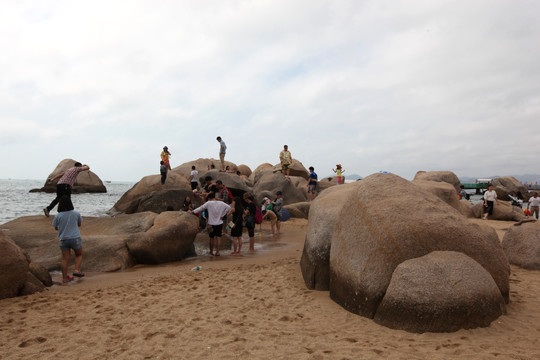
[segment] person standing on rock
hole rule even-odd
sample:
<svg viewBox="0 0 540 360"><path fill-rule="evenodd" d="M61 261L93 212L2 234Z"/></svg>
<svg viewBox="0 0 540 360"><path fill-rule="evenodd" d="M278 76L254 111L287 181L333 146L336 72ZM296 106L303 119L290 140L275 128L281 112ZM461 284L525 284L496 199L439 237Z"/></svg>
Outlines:
<svg viewBox="0 0 540 360"><path fill-rule="evenodd" d="M488 215L492 215L494 207L494 203L496 202L498 203L497 195L495 191L493 189L493 185L489 183L488 189L484 194L484 208L483 219L487 221Z"/></svg>
<svg viewBox="0 0 540 360"><path fill-rule="evenodd" d="M343 169L341 164L337 164L336 167L337 168L332 170L337 174L337 181L338 185L343 184L344 182L344 176L342 176L342 173L346 171Z"/></svg>
<svg viewBox="0 0 540 360"><path fill-rule="evenodd" d="M171 154L168 150L168 148L166 145L163 149L163 150L161 153L161 159L165 164L167 166L168 170L171 170L170 161Z"/></svg>
<svg viewBox="0 0 540 360"><path fill-rule="evenodd" d="M191 188L192 190L196 190L198 186L198 172L195 165L194 164L191 168L190 178Z"/></svg>
<svg viewBox="0 0 540 360"><path fill-rule="evenodd" d="M540 200L537 193L535 192L531 195L533 195L529 200L527 208L530 212L533 217L539 218Z"/></svg>
<svg viewBox="0 0 540 360"><path fill-rule="evenodd" d="M63 279L63 283L67 283L74 280L73 276L82 277L85 275L81 270L82 258L82 241L79 229L82 222L82 218L79 212L75 211L73 205L69 196L65 195L59 200L58 213L55 217L52 224L58 232L60 241L60 247L62 254L61 268ZM72 276L69 276L67 271L70 258L71 249L73 249L75 253L75 268Z"/></svg>
<svg viewBox="0 0 540 360"><path fill-rule="evenodd" d="M308 192L310 199L310 201L313 201L316 195L316 189L318 181L318 177L316 173L314 171L314 167L310 166L312 167L309 167L310 174L309 175L308 188Z"/></svg>
<svg viewBox="0 0 540 360"><path fill-rule="evenodd" d="M47 183L51 182L59 178L60 178L57 184L57 195L55 199L49 205L42 210L47 218L50 212L58 203L61 198L65 195L71 198L71 193L72 187L79 173L83 171L87 171L91 168L87 165L83 165L79 162L75 162L74 166L50 179L47 179Z"/></svg>
<svg viewBox="0 0 540 360"><path fill-rule="evenodd" d="M222 171L226 171L225 162L225 156L227 147L225 143L219 135L216 139L220 144L219 156L221 164L222 170Z"/></svg>
<svg viewBox="0 0 540 360"><path fill-rule="evenodd" d="M191 213L197 214L205 210L208 210L208 223L211 227L209 234L209 248L211 256L220 256L221 239L223 226L223 222L222 218L230 212L231 208L229 205L224 202L217 200L214 192L210 192L208 195L208 201L199 207L192 211L188 211ZM216 251L214 254L214 244L216 245ZM217 240L214 242L214 238Z"/></svg>
<svg viewBox="0 0 540 360"><path fill-rule="evenodd" d="M283 178L291 179L290 178L290 167L293 165L291 152L288 149L288 145L284 145L284 147L279 156L282 169Z"/></svg>
<svg viewBox="0 0 540 360"><path fill-rule="evenodd" d="M167 176L168 168L164 161L160 161L160 168L161 180L161 184L164 185L166 181Z"/></svg>

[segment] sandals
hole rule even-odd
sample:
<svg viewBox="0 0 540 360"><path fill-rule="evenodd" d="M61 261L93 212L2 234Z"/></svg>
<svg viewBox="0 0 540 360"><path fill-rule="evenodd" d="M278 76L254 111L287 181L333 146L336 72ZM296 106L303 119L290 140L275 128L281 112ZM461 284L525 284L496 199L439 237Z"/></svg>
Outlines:
<svg viewBox="0 0 540 360"><path fill-rule="evenodd" d="M72 276L68 276L68 277L67 279L63 279L63 282L64 284L70 282L74 280L74 277Z"/></svg>
<svg viewBox="0 0 540 360"><path fill-rule="evenodd" d="M86 275L83 272L79 271L74 271L73 274L73 276L79 277L83 277Z"/></svg>

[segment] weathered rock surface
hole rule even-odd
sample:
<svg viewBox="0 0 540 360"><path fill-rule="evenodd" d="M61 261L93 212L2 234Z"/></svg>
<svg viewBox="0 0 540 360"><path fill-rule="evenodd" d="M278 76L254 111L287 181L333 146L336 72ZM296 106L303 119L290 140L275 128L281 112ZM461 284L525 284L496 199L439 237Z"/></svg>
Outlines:
<svg viewBox="0 0 540 360"><path fill-rule="evenodd" d="M526 218L523 212L519 207L513 206L508 202L502 201L500 200L494 204L493 214L488 216L488 219L492 220L515 221L520 221ZM471 209L474 214L474 217L481 218L484 211L483 202L481 202L474 205Z"/></svg>
<svg viewBox="0 0 540 360"><path fill-rule="evenodd" d="M417 180L415 179L412 183L420 187L424 190L429 192L433 194L458 211L462 210L459 204L458 194L452 184L446 182L438 181Z"/></svg>
<svg viewBox="0 0 540 360"><path fill-rule="evenodd" d="M413 182L419 180L430 181L443 182L448 183L452 185L456 191L456 193L459 193L461 183L459 179L453 172L449 171L418 171L414 177Z"/></svg>
<svg viewBox="0 0 540 360"><path fill-rule="evenodd" d="M245 176L249 178L250 174L251 176L252 171L250 167L247 165L242 164L238 165L238 170L240 171L241 175Z"/></svg>
<svg viewBox="0 0 540 360"><path fill-rule="evenodd" d="M199 158L199 159L184 163L172 169L172 172L180 175L189 180L190 175L192 170L192 166L195 166L200 178L201 173L205 172L210 170L210 166L214 165L216 171L221 170L221 163L219 159L218 160L209 158ZM229 161L225 161L225 166L230 166L230 169L234 174L238 169L237 165Z"/></svg>
<svg viewBox="0 0 540 360"><path fill-rule="evenodd" d="M136 213L148 211L159 213L166 211L178 211L182 209L185 198L189 196L195 208L202 204L202 200L200 197L196 197L191 190L182 189L180 190L165 190L157 191L144 195L139 198Z"/></svg>
<svg viewBox="0 0 540 360"><path fill-rule="evenodd" d="M153 226L148 231L131 235L127 241L127 246L131 255L138 263L153 264L176 261L180 260L184 257L190 246L193 242L198 231L198 218L191 214L184 212L165 212L160 214L155 218Z"/></svg>
<svg viewBox="0 0 540 360"><path fill-rule="evenodd" d="M130 214L137 212L142 199L148 200L148 195L154 192L168 190L182 190L191 191L191 186L189 181L185 178L171 171L168 174L165 185L161 185L161 175L151 175L144 177L130 189L125 193L122 196L109 211L109 215ZM164 209L160 208L159 212L166 210L167 206Z"/></svg>
<svg viewBox="0 0 540 360"><path fill-rule="evenodd" d="M183 259L182 251L188 251L189 245L193 242L195 235L191 235L193 224L197 230L198 224L197 218L192 215L182 212L164 212L159 215L152 212L144 212L133 214L125 214L114 217L83 217L83 222L80 229L83 242L83 267L85 271L94 272L101 272L114 271L128 268L138 263L162 263ZM61 256L57 233L51 225L52 220L43 216L29 216L19 218L0 226L1 229L9 233L14 242L30 255L33 262L45 267L48 271L60 269ZM133 253L128 246L128 241L132 243ZM153 247L145 248L145 243L152 244Z"/></svg>
<svg viewBox="0 0 540 360"><path fill-rule="evenodd" d="M0 231L0 299L18 296L23 288L26 281L29 267L26 257L20 247L15 244L3 231Z"/></svg>
<svg viewBox="0 0 540 360"><path fill-rule="evenodd" d="M234 173L229 173L223 172L216 170L211 170L200 173L199 182L201 187L204 186L206 176L211 176L213 184L218 180L222 181L225 187L226 187L232 192L233 196L242 196L245 192L249 192L251 189L246 183L243 178L239 176Z"/></svg>
<svg viewBox="0 0 540 360"><path fill-rule="evenodd" d="M77 178L72 188L72 193L103 193L108 192L101 179L91 170L87 171L84 171L78 174ZM58 174L65 171L74 166L76 161L72 159L63 159L48 177L48 178L52 178ZM56 193L56 185L59 179L58 179L53 182L49 183L46 182L44 186L40 189L34 189L30 192L42 191L40 192Z"/></svg>
<svg viewBox="0 0 540 360"><path fill-rule="evenodd" d="M303 177L292 176L288 179L283 178L282 174L267 171L257 182L253 188L253 192L255 196L255 200L259 203L265 197L275 200L276 192L281 190L284 203L286 205L299 202L303 202L308 200L307 186L307 182Z"/></svg>
<svg viewBox="0 0 540 360"><path fill-rule="evenodd" d="M502 246L507 256L510 263L530 270L540 270L540 221L533 221L512 225L503 237Z"/></svg>
<svg viewBox="0 0 540 360"><path fill-rule="evenodd" d="M312 202L300 202L296 203L284 206L284 208L288 210L292 218L301 218L308 219L309 215L309 210L311 203Z"/></svg>
<svg viewBox="0 0 540 360"><path fill-rule="evenodd" d="M52 286L53 282L50 274L46 268L41 265L34 262L30 262L29 265L29 270L43 285L48 286Z"/></svg>
<svg viewBox="0 0 540 360"><path fill-rule="evenodd" d="M502 178L497 178L492 181L492 184L499 200L509 201L512 199L507 195L514 193L521 193L521 194L525 203L529 200L530 196L529 192L525 185L521 184L515 177L500 177Z"/></svg>
<svg viewBox="0 0 540 360"><path fill-rule="evenodd" d="M448 251L434 251L422 257L407 260L398 265L393 273L392 278L381 303L374 317L375 322L388 327L417 333L430 332L448 332L479 327L487 327L494 320L506 313L505 302L498 288L490 274L476 261L460 252Z"/></svg>
<svg viewBox="0 0 540 360"><path fill-rule="evenodd" d="M310 208L309 221L304 250L301 261L301 270L308 288L329 289L331 298L350 311L370 318L374 317L390 283L391 277L398 265L408 260L418 258L435 251L455 251L465 254L481 265L492 277L505 301L509 300L509 265L495 232L486 230L468 220L456 210L432 194L404 179L392 174L375 174L357 182L329 188L313 201Z"/></svg>
<svg viewBox="0 0 540 360"><path fill-rule="evenodd" d="M45 285L34 275L30 272L27 272L26 276L26 280L19 294L21 296L29 295L34 293L43 291L45 289Z"/></svg>

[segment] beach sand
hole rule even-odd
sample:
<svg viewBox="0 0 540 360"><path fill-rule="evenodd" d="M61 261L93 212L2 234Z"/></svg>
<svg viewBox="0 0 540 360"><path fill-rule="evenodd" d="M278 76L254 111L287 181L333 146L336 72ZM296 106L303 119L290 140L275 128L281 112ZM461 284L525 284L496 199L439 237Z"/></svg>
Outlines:
<svg viewBox="0 0 540 360"><path fill-rule="evenodd" d="M385 328L368 319L348 312L332 301L328 292L311 291L305 287L299 265L307 224L306 220L295 219L283 224L281 240L270 240L268 223L264 229L265 249L242 257L222 256L216 259L205 256L162 266L140 267L117 273L91 274L66 286L54 286L44 292L0 301L0 359L296 359L464 359L540 359L540 272L524 270L513 266L510 279L511 301L507 308L508 314L499 318L488 327L449 333L430 333L418 334ZM494 226L501 237L512 222L488 221L482 223ZM202 271L190 271L196 265L202 265Z"/></svg>

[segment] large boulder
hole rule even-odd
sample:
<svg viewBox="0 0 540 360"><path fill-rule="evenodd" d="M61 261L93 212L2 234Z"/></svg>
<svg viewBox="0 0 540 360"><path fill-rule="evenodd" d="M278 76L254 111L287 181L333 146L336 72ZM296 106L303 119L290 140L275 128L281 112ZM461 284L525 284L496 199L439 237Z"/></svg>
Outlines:
<svg viewBox="0 0 540 360"><path fill-rule="evenodd" d="M503 238L502 245L510 263L530 270L540 270L540 221L531 220L526 222L516 224L510 227Z"/></svg>
<svg viewBox="0 0 540 360"><path fill-rule="evenodd" d="M491 182L497 194L498 199L501 200L507 201L511 200L508 195L513 193L517 194L520 193L523 198L524 202L526 202L529 200L530 196L529 192L526 186L522 184L514 177L502 177L496 178Z"/></svg>
<svg viewBox="0 0 540 360"><path fill-rule="evenodd" d="M459 203L458 194L452 184L445 182L436 181L418 180L413 180L413 184L414 184L429 192L433 194L451 206L458 211L462 210Z"/></svg>
<svg viewBox="0 0 540 360"><path fill-rule="evenodd" d="M407 260L398 265L392 275L390 283L374 317L374 321L387 327L420 333L427 332L447 332L480 327L487 327L494 320L506 313L505 302L491 275L477 262L463 253L451 251L434 251L422 257Z"/></svg>
<svg viewBox="0 0 540 360"><path fill-rule="evenodd" d="M268 172L273 172L273 165L269 163L265 163L261 164L250 174L249 179L250 183L254 185L258 182L263 175Z"/></svg>
<svg viewBox="0 0 540 360"><path fill-rule="evenodd" d="M182 209L186 196L189 196L195 208L202 205L202 198L195 196L191 190L182 189L180 190L165 190L157 191L144 195L139 199L137 208L135 211L136 213L148 211L159 213L166 211L177 211Z"/></svg>
<svg viewBox="0 0 540 360"><path fill-rule="evenodd" d="M140 211L139 206L142 199L148 199L147 195L154 192L166 190L182 190L191 191L191 186L189 181L185 177L173 172L169 172L166 181L164 185L161 184L161 175L150 175L144 177L125 193L122 196L109 211L109 215L114 216L120 214L131 214ZM166 211L166 206L165 208L160 210L161 211Z"/></svg>
<svg viewBox="0 0 540 360"><path fill-rule="evenodd" d="M250 174L251 176L252 171L250 167L247 165L242 164L238 165L238 171L240 171L241 175L245 176L249 178Z"/></svg>
<svg viewBox="0 0 540 360"><path fill-rule="evenodd" d="M312 202L297 202L299 203L295 203L284 206L284 208L288 210L292 218L301 218L308 219L309 215L309 210L311 203Z"/></svg>
<svg viewBox="0 0 540 360"><path fill-rule="evenodd" d="M29 272L29 265L26 257L21 248L14 243L3 231L0 231L0 299L18 296L23 288Z"/></svg>
<svg viewBox="0 0 540 360"><path fill-rule="evenodd" d="M107 191L101 179L94 173L90 170L79 173L72 188L72 193L106 193ZM48 179L52 178L58 174L63 172L74 166L77 161L70 159L63 159L52 172L49 174ZM58 179L53 182L46 182L44 186L40 189L34 189L30 192L42 191L40 192L55 193L56 191L56 185L59 179Z"/></svg>
<svg viewBox="0 0 540 360"><path fill-rule="evenodd" d="M488 219L492 220L513 221L520 221L526 218L521 208L516 206L511 205L511 203L500 200L494 203L493 214L488 216ZM475 204L471 209L475 218L481 218L484 211L483 202L478 202L480 203Z"/></svg>
<svg viewBox="0 0 540 360"><path fill-rule="evenodd" d="M223 182L224 186L228 188L234 196L242 196L245 192L249 192L251 189L246 183L243 177L239 176L234 173L228 173L216 170L211 170L200 173L199 180L201 187L205 185L205 177L210 176L214 184L217 180L221 180Z"/></svg>
<svg viewBox="0 0 540 360"><path fill-rule="evenodd" d="M199 222L197 217L186 212L165 212L160 214L155 218L154 225L147 232L131 235L127 242L127 246L131 255L138 263L153 264L176 261L180 260L184 258L194 240L199 228Z"/></svg>
<svg viewBox="0 0 540 360"><path fill-rule="evenodd" d="M421 180L428 181L432 181L449 183L453 186L457 193L459 193L461 183L459 179L453 172L449 171L418 171L414 177L413 182Z"/></svg>
<svg viewBox="0 0 540 360"><path fill-rule="evenodd" d="M330 289L330 297L349 311L371 318L375 316L397 266L405 261L421 257L435 251L455 251L465 254L481 265L492 277L505 301L509 300L509 264L493 230L488 231L464 217L456 210L437 197L406 180L392 174L374 174L358 182L333 187L325 191L313 201L310 208L309 221L304 250L301 261L301 269L307 286L311 288Z"/></svg>
<svg viewBox="0 0 540 360"><path fill-rule="evenodd" d="M307 182L303 177L292 176L288 179L284 178L281 173L265 172L264 176L257 182L253 188L253 192L255 196L255 200L259 203L265 196L271 199L275 199L277 191L281 191L284 205L300 202L308 201Z"/></svg>
<svg viewBox="0 0 540 360"><path fill-rule="evenodd" d="M290 167L290 173L289 171L290 176L301 177L307 180L309 179L309 172L303 165L299 160L293 159L293 163ZM273 166L273 172L278 173L282 173L282 167L281 163L279 163Z"/></svg>
<svg viewBox="0 0 540 360"><path fill-rule="evenodd" d="M221 164L220 160L213 159L207 158L199 158L199 159L184 163L172 169L172 172L180 175L189 180L190 175L192 170L192 166L195 166L200 179L201 173L211 170L211 165L214 165L216 171L221 170ZM235 173L238 169L237 165L229 161L225 161L225 165L230 167L231 172Z"/></svg>

